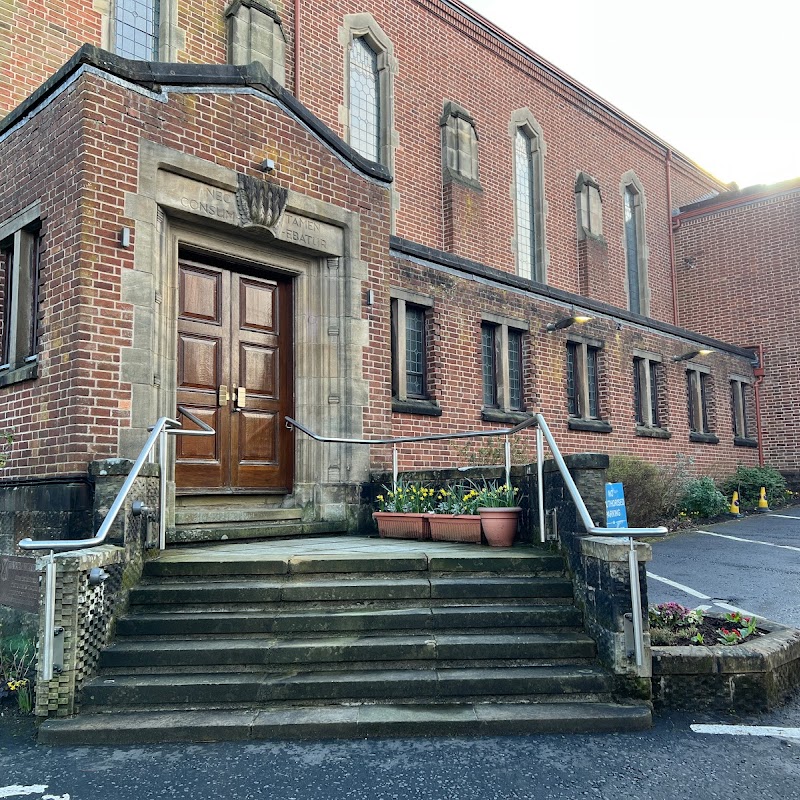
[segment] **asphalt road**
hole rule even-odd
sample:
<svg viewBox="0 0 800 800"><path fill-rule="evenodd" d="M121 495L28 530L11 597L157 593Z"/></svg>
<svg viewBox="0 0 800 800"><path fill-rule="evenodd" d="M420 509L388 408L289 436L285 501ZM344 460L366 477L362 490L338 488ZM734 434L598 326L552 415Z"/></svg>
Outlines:
<svg viewBox="0 0 800 800"><path fill-rule="evenodd" d="M752 515L742 519L704 527L699 531L679 533L653 543L653 560L648 566L648 597L650 604L672 601L691 607L706 605L723 612L732 606L783 624L800 628L800 505L767 514ZM680 584L683 589L664 583L660 578Z"/></svg>
<svg viewBox="0 0 800 800"><path fill-rule="evenodd" d="M800 739L786 736L752 737L698 734L688 728L691 722L708 722L797 725L800 720L800 702L776 713L743 719L727 716L674 714L658 717L654 729L643 733L606 735L536 736L469 739L412 739L331 742L259 743L78 748L45 748L34 744L31 723L17 724L0 718L0 798L18 797L48 800L149 800L157 798L307 800L543 800L621 800L695 800L792 800L800 798Z"/></svg>

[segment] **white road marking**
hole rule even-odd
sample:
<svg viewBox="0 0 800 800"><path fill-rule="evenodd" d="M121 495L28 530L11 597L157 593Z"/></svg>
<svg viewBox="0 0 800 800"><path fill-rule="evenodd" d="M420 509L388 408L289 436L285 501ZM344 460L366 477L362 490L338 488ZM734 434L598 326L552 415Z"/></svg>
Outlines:
<svg viewBox="0 0 800 800"><path fill-rule="evenodd" d="M767 516L786 519L791 519L800 521L800 517L791 516L789 515L774 514L770 514Z"/></svg>
<svg viewBox="0 0 800 800"><path fill-rule="evenodd" d="M647 573L647 577L666 584L678 589L683 592L703 600L713 600L710 596L698 592L680 583L662 577L648 571Z"/></svg>
<svg viewBox="0 0 800 800"><path fill-rule="evenodd" d="M730 611L737 612L741 614L746 617L758 617L759 615L753 613L741 608L719 601L715 601L715 605Z"/></svg>
<svg viewBox="0 0 800 800"><path fill-rule="evenodd" d="M746 543L757 544L775 547L781 549L785 549L800 552L800 547L784 545L780 545L768 542L727 535L701 530L695 531L702 534Z"/></svg>
<svg viewBox="0 0 800 800"><path fill-rule="evenodd" d="M8 798L36 794L40 795L46 791L48 785L30 785L26 786L20 785L8 785L10 786L0 787L0 798Z"/></svg>
<svg viewBox="0 0 800 800"><path fill-rule="evenodd" d="M709 734L741 736L768 736L795 739L800 739L800 728L779 727L771 726L757 726L710 724L691 724L690 728L693 732Z"/></svg>
<svg viewBox="0 0 800 800"><path fill-rule="evenodd" d="M716 600L689 587L674 581L662 577L648 571L646 574L648 578L667 584L685 593L703 600L709 600L712 604L730 611L738 612L746 616L751 616L758 617L758 615L735 606ZM712 607L702 605L697 607L702 610L706 610Z"/></svg>

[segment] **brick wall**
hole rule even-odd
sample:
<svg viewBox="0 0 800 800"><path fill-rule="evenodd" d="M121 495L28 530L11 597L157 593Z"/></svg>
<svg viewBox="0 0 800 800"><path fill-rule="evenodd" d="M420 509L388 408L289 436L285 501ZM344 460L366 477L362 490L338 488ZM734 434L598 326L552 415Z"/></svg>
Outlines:
<svg viewBox="0 0 800 800"><path fill-rule="evenodd" d="M800 180L774 187L774 192L745 191L727 207L719 208L712 205L678 217L679 227L675 236L681 324L741 346L763 345L765 375L761 390L765 457L766 463L788 470L800 470L800 438L797 421L800 410L800 355L797 350L800 328L796 311L800 302L800 288L796 279L800 271Z"/></svg>

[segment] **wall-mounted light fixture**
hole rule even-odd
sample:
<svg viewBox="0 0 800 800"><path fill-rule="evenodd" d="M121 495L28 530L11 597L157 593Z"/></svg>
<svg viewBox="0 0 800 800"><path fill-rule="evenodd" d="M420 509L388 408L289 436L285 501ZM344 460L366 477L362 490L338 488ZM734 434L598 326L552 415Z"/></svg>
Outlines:
<svg viewBox="0 0 800 800"><path fill-rule="evenodd" d="M545 330L548 332L552 332L569 327L574 324L583 324L594 318L585 314L576 313L573 311L572 315L547 324Z"/></svg>
<svg viewBox="0 0 800 800"><path fill-rule="evenodd" d="M711 349L698 349L686 353L672 358L672 362L678 362L690 360L698 356L705 356L715 352Z"/></svg>
<svg viewBox="0 0 800 800"><path fill-rule="evenodd" d="M263 172L271 173L275 170L276 166L274 159L270 158L267 158L259 164L258 169Z"/></svg>

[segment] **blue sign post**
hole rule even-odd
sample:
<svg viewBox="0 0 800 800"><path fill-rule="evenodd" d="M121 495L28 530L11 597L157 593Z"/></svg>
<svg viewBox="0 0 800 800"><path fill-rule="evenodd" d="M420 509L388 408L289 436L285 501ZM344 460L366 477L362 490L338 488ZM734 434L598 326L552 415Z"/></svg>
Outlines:
<svg viewBox="0 0 800 800"><path fill-rule="evenodd" d="M628 526L623 485L622 483L606 483L606 502L607 528L627 528Z"/></svg>

